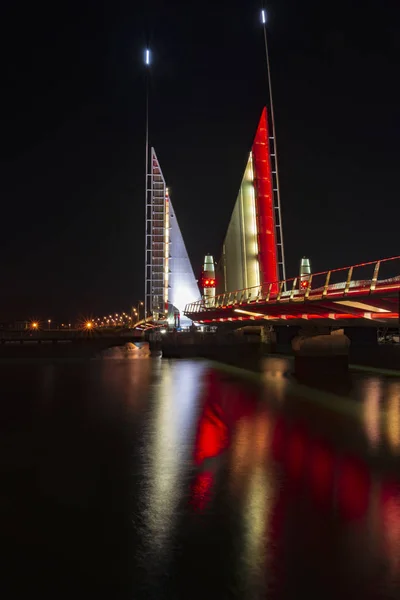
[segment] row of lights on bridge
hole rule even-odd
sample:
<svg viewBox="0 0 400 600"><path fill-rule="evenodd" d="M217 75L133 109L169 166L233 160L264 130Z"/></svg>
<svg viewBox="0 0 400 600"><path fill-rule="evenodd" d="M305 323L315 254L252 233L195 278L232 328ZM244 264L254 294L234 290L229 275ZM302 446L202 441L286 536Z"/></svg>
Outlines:
<svg viewBox="0 0 400 600"><path fill-rule="evenodd" d="M85 319L80 325L81 329L91 330L95 328L102 327L130 326L134 322L139 320L139 308L145 304L143 302L139 302L137 308L133 308L131 315L127 314L126 312L110 314L107 316ZM36 331L40 329L41 325L39 321L35 320L30 323L30 329ZM66 327L71 328L71 322L67 326L63 322L60 327L62 328ZM51 323L50 318L47 322L49 330Z"/></svg>

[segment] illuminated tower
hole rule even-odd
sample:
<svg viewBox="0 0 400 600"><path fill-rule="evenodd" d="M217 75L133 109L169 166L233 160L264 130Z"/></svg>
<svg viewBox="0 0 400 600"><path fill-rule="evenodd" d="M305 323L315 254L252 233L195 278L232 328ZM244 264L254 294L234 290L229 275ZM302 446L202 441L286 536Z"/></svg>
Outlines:
<svg viewBox="0 0 400 600"><path fill-rule="evenodd" d="M311 268L310 259L304 257L301 259L300 270L300 286L303 288L307 288L311 273Z"/></svg>
<svg viewBox="0 0 400 600"><path fill-rule="evenodd" d="M274 218L278 264L278 279L282 281L286 280L286 272L281 210L280 191L278 164L278 156L275 123L273 97L272 90L271 73L269 56L267 34L267 12L264 7L261 12L261 20L263 28L263 32L267 72L267 89L268 105L267 120L269 132L267 139L269 151L269 158L271 169L274 204Z"/></svg>
<svg viewBox="0 0 400 600"><path fill-rule="evenodd" d="M183 314L184 306L194 298L198 300L200 295L185 245L172 204L163 174L155 150L151 147L150 156L150 170L147 178L148 184L146 199L146 229L145 296L146 316L156 321L168 319L172 325L175 314L180 313L180 321L183 325L191 323Z"/></svg>
<svg viewBox="0 0 400 600"><path fill-rule="evenodd" d="M277 228L275 216L274 191L274 183L269 150L269 135L267 110L265 107L262 112L237 198L228 227L224 241L222 255L218 265L217 292L229 292L246 288L256 288L279 280L279 259L278 246L279 234Z"/></svg>
<svg viewBox="0 0 400 600"><path fill-rule="evenodd" d="M204 303L206 307L211 307L214 305L216 282L215 275L215 271L214 260L212 255L205 255L204 262L202 272L202 280L201 285L203 292Z"/></svg>
<svg viewBox="0 0 400 600"><path fill-rule="evenodd" d="M156 320L166 312L166 305L168 298L168 237L169 229L165 226L168 222L167 207L167 191L165 181L154 148L151 148L150 157L150 169L148 179L149 185L146 197L146 253L145 276L145 298L146 316L155 316Z"/></svg>
<svg viewBox="0 0 400 600"><path fill-rule="evenodd" d="M149 69L151 62L151 50L146 49L144 55L146 71L145 150L145 259L145 318L154 321L163 321L167 320L172 324L178 320L181 324L186 325L192 322L182 314L187 302L200 299L200 295L184 242L169 195L168 189L154 148L149 149Z"/></svg>

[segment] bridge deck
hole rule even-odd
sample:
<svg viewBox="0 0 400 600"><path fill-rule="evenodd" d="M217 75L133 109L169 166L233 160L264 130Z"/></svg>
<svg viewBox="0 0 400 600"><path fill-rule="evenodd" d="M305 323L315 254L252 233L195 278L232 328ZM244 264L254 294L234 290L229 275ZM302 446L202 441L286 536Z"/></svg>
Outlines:
<svg viewBox="0 0 400 600"><path fill-rule="evenodd" d="M195 321L204 323L229 320L259 320L322 319L342 321L355 320L369 321L371 325L396 324L399 318L400 286L400 257L392 258L294 278L284 281L270 283L242 290L220 294L207 303L203 300L187 305L184 314Z"/></svg>

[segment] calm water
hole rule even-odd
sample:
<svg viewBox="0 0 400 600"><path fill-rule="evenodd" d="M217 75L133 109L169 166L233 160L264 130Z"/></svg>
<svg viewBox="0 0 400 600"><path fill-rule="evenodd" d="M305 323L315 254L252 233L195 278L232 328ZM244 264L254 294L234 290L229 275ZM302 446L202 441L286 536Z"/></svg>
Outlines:
<svg viewBox="0 0 400 600"><path fill-rule="evenodd" d="M1 598L48 598L211 599L305 598L309 599L400 598L400 380L355 375L348 398L299 386L283 375L288 364L277 358L267 363L262 388L213 369L201 361L111 360L54 364L0 364L1 398L1 536L4 555L0 582Z"/></svg>

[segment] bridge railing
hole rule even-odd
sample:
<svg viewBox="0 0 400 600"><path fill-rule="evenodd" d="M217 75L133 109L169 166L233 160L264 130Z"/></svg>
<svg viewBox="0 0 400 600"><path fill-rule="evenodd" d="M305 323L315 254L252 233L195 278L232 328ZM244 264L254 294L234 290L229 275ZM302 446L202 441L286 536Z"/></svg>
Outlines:
<svg viewBox="0 0 400 600"><path fill-rule="evenodd" d="M214 299L201 300L187 305L184 312L188 315L201 312L232 307L238 308L242 305L253 305L269 303L273 304L290 302L299 303L315 300L353 298L357 296L400 290L400 256L384 259L307 275L269 283L262 285L216 295Z"/></svg>

